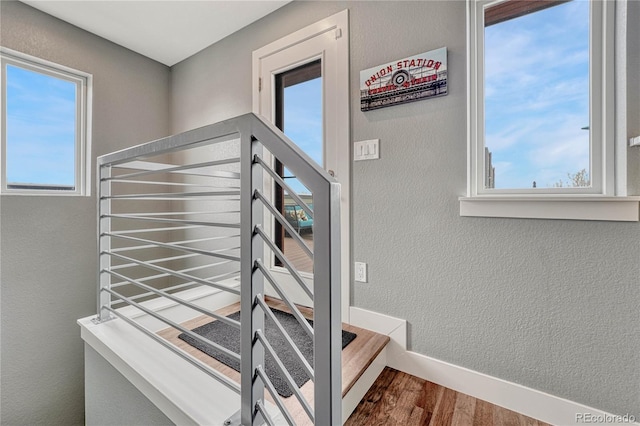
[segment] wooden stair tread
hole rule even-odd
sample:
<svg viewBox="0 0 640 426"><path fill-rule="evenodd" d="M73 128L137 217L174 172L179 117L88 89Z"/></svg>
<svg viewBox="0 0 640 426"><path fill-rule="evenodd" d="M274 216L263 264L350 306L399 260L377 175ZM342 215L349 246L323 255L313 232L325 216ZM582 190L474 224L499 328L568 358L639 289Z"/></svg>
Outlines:
<svg viewBox="0 0 640 426"><path fill-rule="evenodd" d="M379 334L372 331L353 326L342 322L342 327L344 331L355 333L357 337L346 347L342 350L342 396L344 397L357 381L390 340L389 336ZM278 299L266 296L265 300L269 306L286 312L290 312L285 303ZM298 306L299 310L306 318L313 319L313 312L311 308Z"/></svg>
<svg viewBox="0 0 640 426"><path fill-rule="evenodd" d="M343 323L343 330L355 333L356 337L342 352L342 396L344 397L384 348L390 340L389 336L382 335L371 331ZM177 337L182 333L174 328L167 328L156 333L189 354L240 384L240 373L202 352ZM286 406L299 424L311 424L304 411L295 396L283 399ZM190 330L213 321L211 317L202 315L182 323L181 325ZM300 388L302 393L313 407L313 382L309 381ZM266 297L265 300L269 306L286 312L290 312L287 306L278 299ZM226 316L241 310L239 302L217 310L216 314ZM298 307L301 313L307 318L312 319L313 313L312 308ZM270 396L267 391L267 399L271 400Z"/></svg>

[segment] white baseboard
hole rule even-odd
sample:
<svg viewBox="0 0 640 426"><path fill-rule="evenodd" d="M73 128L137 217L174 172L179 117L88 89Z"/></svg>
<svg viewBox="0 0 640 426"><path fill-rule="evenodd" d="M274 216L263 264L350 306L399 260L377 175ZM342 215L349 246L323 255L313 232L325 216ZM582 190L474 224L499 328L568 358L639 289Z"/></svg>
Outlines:
<svg viewBox="0 0 640 426"><path fill-rule="evenodd" d="M640 426L637 418L626 421L618 416L543 392L436 359L414 352L406 350L406 321L351 306L350 320L353 325L391 336L387 354L387 365L393 368L474 397L542 421L554 425L570 426L587 424L630 425Z"/></svg>

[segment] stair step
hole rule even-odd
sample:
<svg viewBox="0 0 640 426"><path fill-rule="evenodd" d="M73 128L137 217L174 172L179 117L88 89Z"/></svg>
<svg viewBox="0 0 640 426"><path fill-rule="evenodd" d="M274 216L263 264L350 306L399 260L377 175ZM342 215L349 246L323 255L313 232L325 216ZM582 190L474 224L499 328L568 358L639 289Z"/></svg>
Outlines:
<svg viewBox="0 0 640 426"><path fill-rule="evenodd" d="M371 364L386 346L390 339L389 337L364 329L343 323L343 330L354 333L358 336L342 351L342 398L349 392ZM239 383L240 379L240 373L202 352L177 337L181 332L173 328L169 328L158 332L159 335L190 354L199 360ZM311 424L304 411L294 395L293 396L288 398L284 398L285 404L299 424ZM187 321L183 322L182 326L188 329L193 329L213 321L210 316L202 315ZM265 300L269 306L286 312L290 311L281 300L267 296ZM313 382L309 381L300 388L302 393L313 406ZM241 310L239 302L215 311L220 315L226 316ZM313 309L299 306L301 313L310 320L313 316ZM266 399L271 399L268 394Z"/></svg>

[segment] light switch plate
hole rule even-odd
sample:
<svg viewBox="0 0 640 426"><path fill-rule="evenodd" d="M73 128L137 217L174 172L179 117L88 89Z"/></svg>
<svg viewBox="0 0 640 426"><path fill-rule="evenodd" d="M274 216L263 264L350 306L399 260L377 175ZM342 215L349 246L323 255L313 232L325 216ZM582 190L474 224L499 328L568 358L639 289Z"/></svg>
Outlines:
<svg viewBox="0 0 640 426"><path fill-rule="evenodd" d="M371 160L375 159L379 159L379 139L375 139L371 140L359 141L354 143L354 161Z"/></svg>

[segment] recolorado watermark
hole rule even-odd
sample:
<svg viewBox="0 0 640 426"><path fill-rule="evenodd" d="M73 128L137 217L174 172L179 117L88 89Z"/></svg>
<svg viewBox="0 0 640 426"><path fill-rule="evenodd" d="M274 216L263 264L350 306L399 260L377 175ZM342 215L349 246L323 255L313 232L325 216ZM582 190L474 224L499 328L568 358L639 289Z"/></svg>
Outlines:
<svg viewBox="0 0 640 426"><path fill-rule="evenodd" d="M628 414L622 415L599 414L585 413L576 413L576 423L587 424L628 424L636 422L636 416Z"/></svg>

